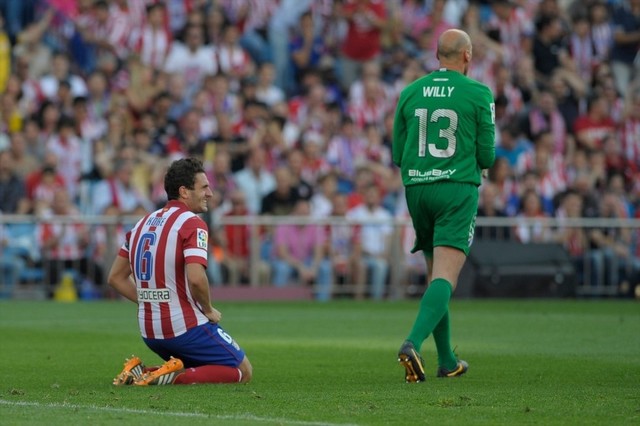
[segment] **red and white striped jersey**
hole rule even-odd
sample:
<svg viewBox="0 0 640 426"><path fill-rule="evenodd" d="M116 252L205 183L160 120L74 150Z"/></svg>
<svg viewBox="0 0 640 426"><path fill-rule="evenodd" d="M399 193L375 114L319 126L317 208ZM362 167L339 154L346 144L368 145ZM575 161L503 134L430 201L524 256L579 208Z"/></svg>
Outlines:
<svg viewBox="0 0 640 426"><path fill-rule="evenodd" d="M122 9L113 3L109 11L110 15L106 30L106 39L113 47L116 53L119 58L124 58L129 54L132 43L131 36L135 33L136 23L129 9Z"/></svg>
<svg viewBox="0 0 640 426"><path fill-rule="evenodd" d="M270 18L277 9L280 0L222 0L221 4L226 16L243 32L259 29L263 29L268 26Z"/></svg>
<svg viewBox="0 0 640 426"><path fill-rule="evenodd" d="M208 229L204 221L178 201L170 200L164 207L142 218L126 236L125 242L119 252L119 256L128 258L138 293L138 319L142 336L146 338L161 339L173 338L196 326L209 322L192 295L187 281L186 264L198 263L206 267L207 263Z"/></svg>
<svg viewBox="0 0 640 426"><path fill-rule="evenodd" d="M36 239L40 248L43 250L43 256L49 259L56 260L72 260L76 261L84 257L85 253L86 240L88 231L85 224L82 223L79 212L75 208L71 208L67 216L72 217L78 217L78 222L66 224L47 220L56 218L56 214L49 210L43 211L41 222L36 229ZM53 246L45 250L44 247L51 240L58 240Z"/></svg>
<svg viewBox="0 0 640 426"><path fill-rule="evenodd" d="M143 63L158 70L162 69L164 65L171 48L172 42L172 37L170 31L165 28L154 28L148 24L143 27L137 40L135 49L138 53Z"/></svg>
<svg viewBox="0 0 640 426"><path fill-rule="evenodd" d="M640 118L630 116L625 119L619 131L619 136L624 157L629 167L633 169L634 171L640 169Z"/></svg>

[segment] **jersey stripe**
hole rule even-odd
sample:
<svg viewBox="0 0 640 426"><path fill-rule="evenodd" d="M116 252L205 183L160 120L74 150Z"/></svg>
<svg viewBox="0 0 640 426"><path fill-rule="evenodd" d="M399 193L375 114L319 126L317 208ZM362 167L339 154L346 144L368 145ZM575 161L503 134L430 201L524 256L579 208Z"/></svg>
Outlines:
<svg viewBox="0 0 640 426"><path fill-rule="evenodd" d="M133 271L135 280L135 272L134 268L135 262L136 250L143 228L141 225L146 222L150 214L149 214L136 224L136 225L132 231L129 243L129 261ZM153 333L152 324L151 320L145 322L145 318L151 318L151 309L148 303L143 303L139 305L138 319L141 330L145 330L144 334ZM136 286L142 288L148 288L149 286L147 281L139 282L136 280Z"/></svg>
<svg viewBox="0 0 640 426"><path fill-rule="evenodd" d="M178 218L177 209L173 208L168 211L163 216L167 217L167 221L163 225L160 233L159 240L155 248L155 263L154 280L156 288L167 288L165 272L168 266L166 263L167 247L167 240L173 232L173 226ZM159 334L166 338L170 338L174 337L174 331L171 322L171 316L170 305L165 303L156 304L161 320L160 324L161 330Z"/></svg>

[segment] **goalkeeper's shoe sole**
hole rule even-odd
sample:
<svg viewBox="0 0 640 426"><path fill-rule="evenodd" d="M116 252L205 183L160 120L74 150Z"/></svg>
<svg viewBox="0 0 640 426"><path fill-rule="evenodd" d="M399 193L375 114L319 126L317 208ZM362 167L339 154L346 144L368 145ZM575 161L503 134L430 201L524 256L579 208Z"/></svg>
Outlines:
<svg viewBox="0 0 640 426"><path fill-rule="evenodd" d="M448 370L443 367L439 367L437 373L437 377L442 378L446 378L457 377L462 375L466 373L468 369L468 363L463 360L458 360L456 367L452 370Z"/></svg>
<svg viewBox="0 0 640 426"><path fill-rule="evenodd" d="M137 386L160 385L166 385L173 384L176 377L184 371L184 367L183 362L179 359L172 357L156 370L144 373L141 377L132 383Z"/></svg>
<svg viewBox="0 0 640 426"><path fill-rule="evenodd" d="M113 380L113 385L119 386L126 385L131 385L136 380L140 378L143 374L144 366L142 362L139 357L132 355L131 358L126 359L124 365L123 369Z"/></svg>
<svg viewBox="0 0 640 426"><path fill-rule="evenodd" d="M405 341L398 353L398 361L405 370L405 381L408 383L415 383L425 381L425 376L422 357L418 353L411 342Z"/></svg>

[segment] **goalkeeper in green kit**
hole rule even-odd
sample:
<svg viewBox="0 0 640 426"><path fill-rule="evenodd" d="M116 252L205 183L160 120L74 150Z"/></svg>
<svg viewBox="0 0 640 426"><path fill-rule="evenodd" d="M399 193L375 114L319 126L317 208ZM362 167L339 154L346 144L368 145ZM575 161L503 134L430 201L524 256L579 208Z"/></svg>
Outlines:
<svg viewBox="0 0 640 426"><path fill-rule="evenodd" d="M399 166L406 191L406 199L416 236L413 252L423 250L428 266L428 286L423 296L414 325L398 353L398 361L406 370L405 378L407 382L422 382L425 378L424 362L419 352L423 343L431 333L436 345L438 360L437 377L455 377L464 374L469 367L465 361L457 359L451 348L449 302L473 239L478 201L478 187L481 183L482 171L492 166L495 158L495 112L493 95L488 87L466 76L472 55L472 43L467 33L453 29L445 31L438 39L437 53L441 68L411 83L400 95L395 115L392 152L394 163Z"/></svg>

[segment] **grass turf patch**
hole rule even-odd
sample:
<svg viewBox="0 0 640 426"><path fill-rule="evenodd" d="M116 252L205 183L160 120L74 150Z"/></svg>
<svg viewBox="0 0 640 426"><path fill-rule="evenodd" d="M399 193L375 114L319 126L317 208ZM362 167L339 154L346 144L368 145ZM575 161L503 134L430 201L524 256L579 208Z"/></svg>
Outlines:
<svg viewBox="0 0 640 426"><path fill-rule="evenodd" d="M626 301L523 301L454 300L451 305L453 342L460 357L470 362L469 373L458 379L435 379L436 353L431 339L422 346L429 380L419 384L404 384L403 371L396 363L396 351L409 330L417 311L417 301L384 303L340 301L324 304L310 302L224 303L216 305L224 314L223 326L246 351L254 367L254 380L249 385L205 385L138 388L111 386L111 379L120 371L124 358L134 353L149 365L162 361L142 343L137 328L135 305L125 302L54 303L13 301L0 303L0 345L4 363L0 393L0 423L15 424L188 424L353 424L631 424L640 422L640 309L637 303Z"/></svg>

